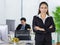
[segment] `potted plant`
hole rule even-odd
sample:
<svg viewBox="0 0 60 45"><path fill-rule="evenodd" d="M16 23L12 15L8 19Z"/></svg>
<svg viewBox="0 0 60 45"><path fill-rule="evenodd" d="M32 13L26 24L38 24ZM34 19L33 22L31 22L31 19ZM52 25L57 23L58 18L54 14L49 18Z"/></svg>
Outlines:
<svg viewBox="0 0 60 45"><path fill-rule="evenodd" d="M54 16L54 20L56 28L57 36L57 42L59 43L60 41L60 6L57 6L55 11L53 11ZM60 45L60 44L57 44L59 45Z"/></svg>
<svg viewBox="0 0 60 45"><path fill-rule="evenodd" d="M19 39L17 38L13 38L12 41L14 44L15 45L17 45L19 41Z"/></svg>

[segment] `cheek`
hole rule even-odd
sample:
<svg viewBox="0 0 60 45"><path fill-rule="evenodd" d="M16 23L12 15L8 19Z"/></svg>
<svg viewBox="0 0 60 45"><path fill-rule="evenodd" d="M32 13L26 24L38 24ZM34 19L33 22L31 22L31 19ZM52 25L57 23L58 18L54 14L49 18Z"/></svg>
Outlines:
<svg viewBox="0 0 60 45"><path fill-rule="evenodd" d="M49 9L44 9L47 11Z"/></svg>
<svg viewBox="0 0 60 45"><path fill-rule="evenodd" d="M45 10L41 9L40 9L41 12Z"/></svg>
<svg viewBox="0 0 60 45"><path fill-rule="evenodd" d="M42 9L43 12L47 12L47 9Z"/></svg>
<svg viewBox="0 0 60 45"><path fill-rule="evenodd" d="M22 22L21 22L22 24L24 23Z"/></svg>

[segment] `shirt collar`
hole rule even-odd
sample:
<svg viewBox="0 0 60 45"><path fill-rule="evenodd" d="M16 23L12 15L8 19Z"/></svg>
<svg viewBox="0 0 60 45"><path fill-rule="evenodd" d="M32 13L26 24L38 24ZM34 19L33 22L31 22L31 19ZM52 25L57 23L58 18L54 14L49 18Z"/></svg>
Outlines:
<svg viewBox="0 0 60 45"><path fill-rule="evenodd" d="M45 19L50 16L47 15L47 14L46 15ZM41 18L41 14L39 14L38 17Z"/></svg>

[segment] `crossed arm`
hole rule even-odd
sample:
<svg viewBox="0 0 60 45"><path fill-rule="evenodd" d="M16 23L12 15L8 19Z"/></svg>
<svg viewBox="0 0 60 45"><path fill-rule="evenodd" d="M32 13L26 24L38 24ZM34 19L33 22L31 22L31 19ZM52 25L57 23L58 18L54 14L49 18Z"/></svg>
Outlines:
<svg viewBox="0 0 60 45"><path fill-rule="evenodd" d="M36 30L45 31L45 29L38 26L35 26L34 29ZM53 28L52 24L49 28L49 29Z"/></svg>
<svg viewBox="0 0 60 45"><path fill-rule="evenodd" d="M50 32L55 32L55 25L52 17L51 20L52 23L48 28L45 26L42 28L38 26L35 25L36 23L35 19L33 19L33 28L34 30L32 31L38 31L38 30L47 32L52 33Z"/></svg>

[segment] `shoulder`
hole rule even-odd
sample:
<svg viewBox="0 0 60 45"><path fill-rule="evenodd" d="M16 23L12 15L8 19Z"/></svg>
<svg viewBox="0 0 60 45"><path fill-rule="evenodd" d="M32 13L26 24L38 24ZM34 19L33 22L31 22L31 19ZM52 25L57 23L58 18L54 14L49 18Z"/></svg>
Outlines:
<svg viewBox="0 0 60 45"><path fill-rule="evenodd" d="M22 24L17 25L20 26L22 26Z"/></svg>
<svg viewBox="0 0 60 45"><path fill-rule="evenodd" d="M36 15L34 16L32 17L34 18L38 16Z"/></svg>
<svg viewBox="0 0 60 45"><path fill-rule="evenodd" d="M48 17L51 19L53 19L53 17L51 16Z"/></svg>
<svg viewBox="0 0 60 45"><path fill-rule="evenodd" d="M26 26L31 26L28 24L26 24Z"/></svg>
<svg viewBox="0 0 60 45"><path fill-rule="evenodd" d="M49 15L48 20L53 21L53 17L51 15L50 17Z"/></svg>
<svg viewBox="0 0 60 45"><path fill-rule="evenodd" d="M40 16L37 15L33 16L33 19L40 18L38 17Z"/></svg>

